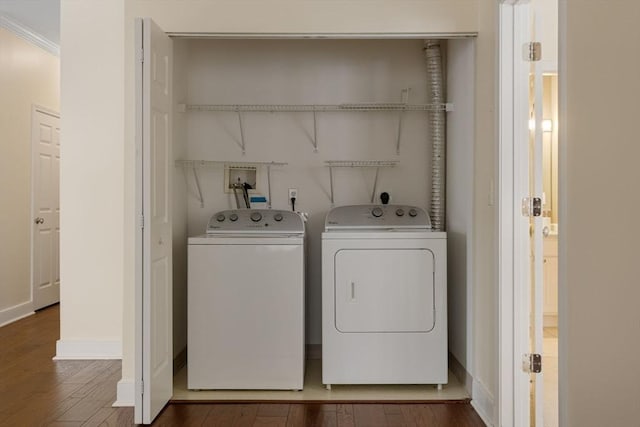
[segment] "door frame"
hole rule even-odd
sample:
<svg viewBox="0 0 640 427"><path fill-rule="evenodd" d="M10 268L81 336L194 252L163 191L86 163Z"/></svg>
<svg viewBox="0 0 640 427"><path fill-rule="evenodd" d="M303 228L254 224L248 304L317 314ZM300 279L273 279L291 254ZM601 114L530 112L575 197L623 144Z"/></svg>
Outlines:
<svg viewBox="0 0 640 427"><path fill-rule="evenodd" d="M142 352L143 340L138 338L143 334L144 323L142 314L143 286L143 213L143 199L142 186L143 182L142 125L142 96L136 89L135 110L136 117L135 136L136 164L135 183L136 188L135 197L135 220L136 224L135 243L135 305L134 321L135 325L134 382L135 396L139 396L143 387L142 378ZM174 39L197 37L215 39L304 39L310 38L333 39L378 39L382 40L405 39L417 39L421 40L436 39L458 39L477 38L478 32L444 33L343 33L249 33L185 33L168 31L164 34ZM142 63L136 59L134 88L142 87ZM471 362L466 369L472 375L472 369L474 349L470 348L467 352L467 356ZM136 31L134 38L135 46L140 46L142 35ZM142 417L138 405L134 405L135 409L134 418ZM473 331L468 330L467 342L473 342ZM526 1L530 0L497 0L501 2ZM136 57L140 54L136 49Z"/></svg>
<svg viewBox="0 0 640 427"><path fill-rule="evenodd" d="M498 243L498 351L499 356L497 425L528 425L530 421L530 400L529 375L522 372L522 355L529 352L530 300L529 288L531 280L529 258L529 229L517 226L523 219L520 199L529 194L528 168L529 152L521 148L526 145L513 143L519 138L528 144L528 121L516 119L528 110L528 85L521 83L529 81L522 73L528 73L528 63L516 60L518 55L522 55L522 44L529 42L529 7L532 0L499 0L498 40L499 44L498 112L498 158L499 180ZM565 3L559 0L558 55L559 97L559 110L560 120L566 117L564 84L565 44ZM563 407L566 400L561 393L566 382L563 372L567 362L566 347L563 339L560 343L558 356L559 418L563 426L567 421ZM558 299L559 331L563 334L565 298L562 285L564 281L562 258L559 262ZM559 146L559 192L564 193L564 171L566 164L564 145ZM563 223L567 203L559 199L559 223ZM566 131L563 125L559 137L566 141ZM559 253L565 248L560 238ZM522 287L515 284L527 284L524 292ZM526 70L522 69L521 63L526 64ZM560 226L560 237L564 232Z"/></svg>
<svg viewBox="0 0 640 427"><path fill-rule="evenodd" d="M522 217L520 199L529 194L528 111L529 105L528 64L521 60L522 45L528 41L529 0L502 0L499 6L499 28L498 129L499 133L498 146L499 199L498 220L498 342L498 404L497 425L529 425L529 389L528 376L523 374L521 358L523 354L528 352L529 302L528 286L530 282L528 218ZM528 284L524 288L515 284Z"/></svg>
<svg viewBox="0 0 640 427"><path fill-rule="evenodd" d="M30 189L31 194L30 201L30 216L29 220L30 228L30 284L30 302L33 310L35 289L34 276L34 267L35 258L34 254L35 246L35 227L33 227L33 220L36 216L36 194L35 170L37 166L35 159L35 155L37 148L34 143L34 136L32 131L30 144L31 146L31 165L30 180L31 180ZM54 117L60 120L60 113L52 109L36 104L32 104L31 113L31 128L33 128L33 123L35 116L38 112Z"/></svg>

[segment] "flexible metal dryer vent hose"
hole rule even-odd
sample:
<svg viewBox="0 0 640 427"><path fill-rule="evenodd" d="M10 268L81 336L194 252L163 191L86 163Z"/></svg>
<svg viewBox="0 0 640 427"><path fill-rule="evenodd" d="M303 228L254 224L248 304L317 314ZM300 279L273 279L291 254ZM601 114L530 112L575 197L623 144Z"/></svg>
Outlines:
<svg viewBox="0 0 640 427"><path fill-rule="evenodd" d="M445 137L446 121L445 112L441 110L429 110L428 117L432 147L432 172L431 195L431 205L429 211L433 230L440 231L445 231L446 185L446 142ZM430 40L425 42L424 47L427 65L428 90L429 104L445 104L444 96L442 62L442 58L439 40Z"/></svg>

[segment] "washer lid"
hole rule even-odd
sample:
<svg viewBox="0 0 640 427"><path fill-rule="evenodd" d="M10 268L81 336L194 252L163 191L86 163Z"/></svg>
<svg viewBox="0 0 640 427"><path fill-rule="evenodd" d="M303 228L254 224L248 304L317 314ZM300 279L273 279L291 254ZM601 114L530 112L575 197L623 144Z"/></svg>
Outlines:
<svg viewBox="0 0 640 427"><path fill-rule="evenodd" d="M215 213L210 219L207 226L206 234L279 234L283 235L298 234L304 234L305 230L304 222L301 216L294 212L283 210L261 209L239 209L235 210L226 210Z"/></svg>
<svg viewBox="0 0 640 427"><path fill-rule="evenodd" d="M353 205L337 207L331 210L327 215L325 222L325 231L365 230L403 230L407 231L418 230L431 230L431 225L430 218L423 209L415 206L401 205Z"/></svg>

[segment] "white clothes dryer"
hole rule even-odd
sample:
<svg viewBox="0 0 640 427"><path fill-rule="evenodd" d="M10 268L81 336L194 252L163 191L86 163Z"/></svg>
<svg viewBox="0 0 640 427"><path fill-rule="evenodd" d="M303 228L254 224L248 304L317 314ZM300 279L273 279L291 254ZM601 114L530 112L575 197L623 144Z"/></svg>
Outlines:
<svg viewBox="0 0 640 427"><path fill-rule="evenodd" d="M298 214L289 211L244 209L218 212L209 221L206 235L188 238L188 346L187 385L189 389L303 389L304 374L305 317L304 313L305 297L304 222Z"/></svg>
<svg viewBox="0 0 640 427"><path fill-rule="evenodd" d="M440 387L448 382L447 314L446 289L446 232L432 232L428 215L419 207L394 205L358 205L333 208L327 215L322 240L322 381L329 389L332 384L436 384Z"/></svg>

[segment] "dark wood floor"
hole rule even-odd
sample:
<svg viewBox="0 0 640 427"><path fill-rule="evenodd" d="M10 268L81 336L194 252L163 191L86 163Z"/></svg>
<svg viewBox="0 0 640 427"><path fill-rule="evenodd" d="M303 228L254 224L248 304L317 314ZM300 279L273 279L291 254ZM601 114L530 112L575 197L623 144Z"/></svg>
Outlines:
<svg viewBox="0 0 640 427"><path fill-rule="evenodd" d="M59 337L59 307L56 305L0 329L0 426L133 426L133 408L112 408L116 392L116 384L120 377L120 361L53 361L56 341ZM169 404L152 425L165 426L349 426L357 427L394 426L480 427L484 425L469 403L407 404L355 404L263 403L213 404L209 403Z"/></svg>

